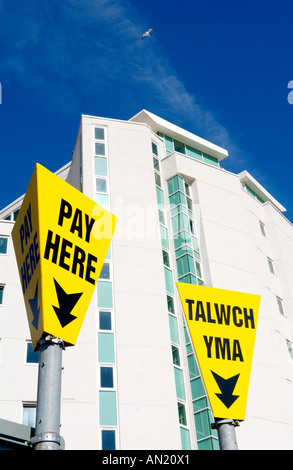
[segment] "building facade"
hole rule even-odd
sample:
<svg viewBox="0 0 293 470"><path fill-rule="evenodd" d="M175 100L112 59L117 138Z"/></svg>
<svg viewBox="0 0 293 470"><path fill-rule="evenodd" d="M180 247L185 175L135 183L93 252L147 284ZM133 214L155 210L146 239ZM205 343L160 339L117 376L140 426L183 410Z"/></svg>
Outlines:
<svg viewBox="0 0 293 470"><path fill-rule="evenodd" d="M66 449L169 450L206 450L219 448L217 433L211 426L213 418L197 361L184 320L176 285L177 281L262 295L245 421L236 430L239 449L293 449L293 227L283 214L285 208L246 171L236 175L222 168L222 160L228 157L227 151L144 110L128 121L82 116L71 163L59 170L58 175L117 216L118 222L112 242L76 346L66 348L63 354L61 432ZM0 377L0 418L34 427L37 386L37 354L32 349L12 241L10 234L23 199L19 198L0 212Z"/></svg>

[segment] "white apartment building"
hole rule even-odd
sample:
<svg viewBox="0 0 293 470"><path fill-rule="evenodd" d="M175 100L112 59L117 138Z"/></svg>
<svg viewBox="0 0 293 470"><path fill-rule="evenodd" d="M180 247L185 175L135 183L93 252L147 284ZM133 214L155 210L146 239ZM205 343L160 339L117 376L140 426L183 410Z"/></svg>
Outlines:
<svg viewBox="0 0 293 470"><path fill-rule="evenodd" d="M285 208L246 171L236 175L222 168L227 151L144 110L128 121L82 115L72 161L58 171L58 175L119 217L114 237L76 345L63 351L61 430L66 449L169 450L197 450L219 449L217 431L211 428L213 418L200 372L184 320L176 285L176 281L262 295L245 421L236 428L239 449L293 449L293 227L284 215ZM38 353L33 352L11 236L14 221L22 201L22 196L0 212L0 418L34 427L34 421L37 391Z"/></svg>

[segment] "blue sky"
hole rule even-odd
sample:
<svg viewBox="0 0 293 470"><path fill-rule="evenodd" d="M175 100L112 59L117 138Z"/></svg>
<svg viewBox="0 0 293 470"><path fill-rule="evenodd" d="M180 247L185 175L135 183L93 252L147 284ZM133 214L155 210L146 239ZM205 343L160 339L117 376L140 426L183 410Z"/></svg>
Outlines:
<svg viewBox="0 0 293 470"><path fill-rule="evenodd" d="M144 108L182 127L227 149L230 156L223 163L223 168L236 173L246 169L287 209L286 217L293 222L292 158L293 154L293 105L288 103L288 84L293 78L293 39L292 30L293 4L291 0L130 0L0 0L0 81L2 89L2 102L0 106L0 144L1 166L0 207L2 208L25 192L37 161L53 172L71 160L81 114L94 115L127 120ZM149 28L155 28L150 38L141 41L142 33Z"/></svg>

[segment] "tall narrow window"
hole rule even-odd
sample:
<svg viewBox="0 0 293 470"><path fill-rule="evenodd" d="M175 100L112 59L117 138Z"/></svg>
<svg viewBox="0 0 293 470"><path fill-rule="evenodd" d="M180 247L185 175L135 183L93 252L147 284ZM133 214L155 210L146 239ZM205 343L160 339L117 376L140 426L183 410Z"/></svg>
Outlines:
<svg viewBox="0 0 293 470"><path fill-rule="evenodd" d="M100 384L102 388L113 388L114 383L113 380L113 367L101 367L100 370Z"/></svg>
<svg viewBox="0 0 293 470"><path fill-rule="evenodd" d="M26 363L38 363L39 358L39 354L38 351L34 351L33 348L32 344L31 342L27 342L26 347Z"/></svg>
<svg viewBox="0 0 293 470"><path fill-rule="evenodd" d="M264 224L260 221L259 220L260 228L261 232L264 237L266 237L266 233Z"/></svg>
<svg viewBox="0 0 293 470"><path fill-rule="evenodd" d="M0 306L4 304L4 287L3 285L1 286L0 284Z"/></svg>
<svg viewBox="0 0 293 470"><path fill-rule="evenodd" d="M291 360L293 360L293 351L292 342L287 339L286 341L289 355Z"/></svg>
<svg viewBox="0 0 293 470"><path fill-rule="evenodd" d="M7 254L8 242L8 238L6 237L0 236L0 254Z"/></svg>
<svg viewBox="0 0 293 470"><path fill-rule="evenodd" d="M282 301L279 297L276 297L279 311L283 316L284 314L284 313Z"/></svg>
<svg viewBox="0 0 293 470"><path fill-rule="evenodd" d="M30 427L35 427L36 423L36 404L34 403L23 403L23 413L22 424L23 424Z"/></svg>
<svg viewBox="0 0 293 470"><path fill-rule="evenodd" d="M116 446L115 441L115 430L102 430L102 450L115 450Z"/></svg>
<svg viewBox="0 0 293 470"><path fill-rule="evenodd" d="M273 262L269 257L267 259L269 267L270 272L273 274L275 274Z"/></svg>

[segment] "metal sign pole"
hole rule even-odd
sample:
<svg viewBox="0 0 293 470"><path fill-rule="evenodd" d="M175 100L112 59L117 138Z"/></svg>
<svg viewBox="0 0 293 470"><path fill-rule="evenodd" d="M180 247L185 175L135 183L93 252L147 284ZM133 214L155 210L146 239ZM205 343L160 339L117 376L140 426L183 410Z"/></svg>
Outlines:
<svg viewBox="0 0 293 470"><path fill-rule="evenodd" d="M36 423L36 435L32 438L31 443L34 447L34 450L60 450L60 446L62 438L59 433L60 427L61 391L62 359L62 350L64 347L62 339L56 338L49 335L39 342L39 359L38 382L37 404Z"/></svg>
<svg viewBox="0 0 293 470"><path fill-rule="evenodd" d="M213 429L217 429L218 433L219 440L220 450L238 450L235 428L237 426L239 426L239 422L232 419L215 419L215 423L212 425Z"/></svg>

